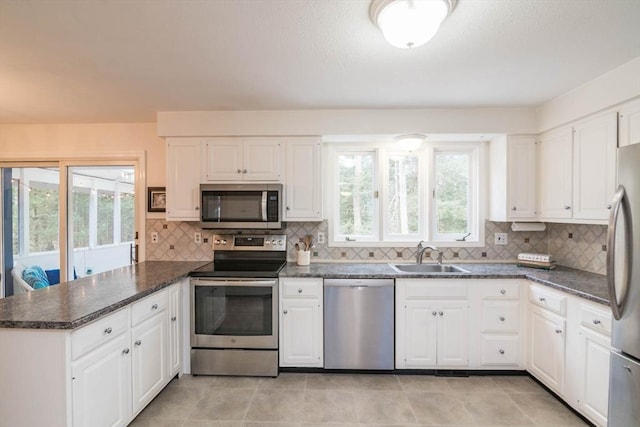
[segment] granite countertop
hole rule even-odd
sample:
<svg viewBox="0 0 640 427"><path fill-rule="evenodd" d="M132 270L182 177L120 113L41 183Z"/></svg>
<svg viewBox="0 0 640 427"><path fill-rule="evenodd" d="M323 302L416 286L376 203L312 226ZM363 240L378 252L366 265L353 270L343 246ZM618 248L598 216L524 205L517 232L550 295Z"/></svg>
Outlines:
<svg viewBox="0 0 640 427"><path fill-rule="evenodd" d="M75 329L187 277L189 272L207 263L202 261L148 261L32 292L0 300L0 328L49 329ZM279 277L363 278L428 278L447 279L451 278L486 279L525 278L604 305L609 303L605 276L564 267L560 267L551 271L520 267L513 264L457 264L469 273L404 273L394 270L389 264L361 263L313 263L308 266L298 266L294 263L288 263Z"/></svg>
<svg viewBox="0 0 640 427"><path fill-rule="evenodd" d="M206 262L148 261L94 275L88 277L0 300L0 328L63 329L74 329L116 310L187 277L189 272L207 263Z"/></svg>
<svg viewBox="0 0 640 427"><path fill-rule="evenodd" d="M404 273L396 271L388 264L358 263L313 263L308 266L298 266L294 263L288 263L281 273L279 277L311 277L334 278L420 278L443 279L459 278L468 279L492 279L521 278L528 279L589 300L600 304L609 305L609 298L606 281L606 276L560 266L553 270L546 270L522 267L512 264L485 264L479 263L473 264L455 263L470 273Z"/></svg>

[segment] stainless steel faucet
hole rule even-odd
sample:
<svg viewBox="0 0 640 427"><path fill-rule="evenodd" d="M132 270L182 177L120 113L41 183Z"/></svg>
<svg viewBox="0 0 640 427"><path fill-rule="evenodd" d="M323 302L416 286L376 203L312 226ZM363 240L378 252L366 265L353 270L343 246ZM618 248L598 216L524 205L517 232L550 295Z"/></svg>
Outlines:
<svg viewBox="0 0 640 427"><path fill-rule="evenodd" d="M438 253L438 261L437 259L438 264L442 264L443 260L443 255L442 251L437 248L438 247L427 245L423 245L424 241L420 241L418 244L417 248L418 248L416 255L416 263L418 264L422 264L424 252L428 249L432 251L437 251Z"/></svg>

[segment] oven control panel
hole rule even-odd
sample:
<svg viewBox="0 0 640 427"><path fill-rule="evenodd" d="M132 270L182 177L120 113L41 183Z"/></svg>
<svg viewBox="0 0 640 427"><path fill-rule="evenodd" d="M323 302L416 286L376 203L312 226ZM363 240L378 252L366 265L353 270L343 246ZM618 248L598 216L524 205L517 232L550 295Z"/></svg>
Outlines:
<svg viewBox="0 0 640 427"><path fill-rule="evenodd" d="M258 251L286 251L286 235L275 234L243 235L213 235L213 250Z"/></svg>

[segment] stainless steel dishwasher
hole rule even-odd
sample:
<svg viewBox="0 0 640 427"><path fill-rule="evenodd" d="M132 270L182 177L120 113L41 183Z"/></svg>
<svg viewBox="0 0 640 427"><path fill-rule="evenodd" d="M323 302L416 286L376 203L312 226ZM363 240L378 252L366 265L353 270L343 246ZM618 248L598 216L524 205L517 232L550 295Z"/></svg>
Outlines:
<svg viewBox="0 0 640 427"><path fill-rule="evenodd" d="M325 369L394 370L394 279L324 279L324 351Z"/></svg>

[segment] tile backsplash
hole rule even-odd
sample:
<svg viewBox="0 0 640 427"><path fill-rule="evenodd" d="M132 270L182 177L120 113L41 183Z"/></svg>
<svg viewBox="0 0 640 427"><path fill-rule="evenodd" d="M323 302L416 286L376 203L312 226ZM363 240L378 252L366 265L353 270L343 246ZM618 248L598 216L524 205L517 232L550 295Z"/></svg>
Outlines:
<svg viewBox="0 0 640 427"><path fill-rule="evenodd" d="M512 232L509 223L487 221L485 225L486 245L482 247L468 248L444 248L444 260L448 262L465 261L515 261L518 253L523 252L550 253L556 257L558 264L605 275L606 238L606 225L548 224L545 232ZM208 260L212 259L211 246L213 232L199 229L195 223L167 221L160 219L148 219L146 233L146 260ZM312 252L311 262L334 261L410 261L414 259L416 247L379 247L337 248L315 242L315 248ZM314 242L319 231L328 235L328 223L325 221L304 223L290 222L285 230L288 238L288 260L295 261L294 243L307 234L314 236ZM494 234L497 232L507 233L508 245L500 246L494 244ZM202 243L194 243L194 235L197 231L202 233ZM151 232L158 232L158 243L151 243ZM430 255L435 260L438 256L434 253Z"/></svg>

